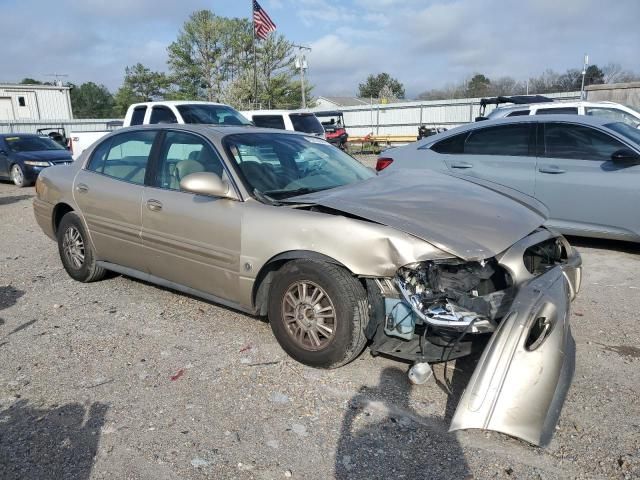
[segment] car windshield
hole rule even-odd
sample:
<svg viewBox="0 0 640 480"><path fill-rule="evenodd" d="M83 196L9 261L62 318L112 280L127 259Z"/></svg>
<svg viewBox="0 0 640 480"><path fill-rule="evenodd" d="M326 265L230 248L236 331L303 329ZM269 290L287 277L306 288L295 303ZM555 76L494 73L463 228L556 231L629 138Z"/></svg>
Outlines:
<svg viewBox="0 0 640 480"><path fill-rule="evenodd" d="M230 107L223 105L197 104L184 104L175 106L186 124L209 124L234 126L243 125L251 125L251 122L244 117L237 111Z"/></svg>
<svg viewBox="0 0 640 480"><path fill-rule="evenodd" d="M622 122L617 122L613 123L609 123L604 126L622 135L636 144L640 147L640 129L633 127L626 123Z"/></svg>
<svg viewBox="0 0 640 480"><path fill-rule="evenodd" d="M4 139L9 150L16 153L23 152L48 151L51 150L66 150L61 145L47 137L31 136L14 136L10 137L5 137Z"/></svg>
<svg viewBox="0 0 640 480"><path fill-rule="evenodd" d="M293 125L295 131L297 131L314 134L325 134L324 128L318 119L314 114L306 113L308 114L290 114L290 118Z"/></svg>
<svg viewBox="0 0 640 480"><path fill-rule="evenodd" d="M240 174L249 190L256 191L273 199L280 200L303 194L329 189L357 182L375 176L374 172L340 150L320 139L299 135L272 133L244 133L230 135L224 138L223 142L228 155L235 163Z"/></svg>

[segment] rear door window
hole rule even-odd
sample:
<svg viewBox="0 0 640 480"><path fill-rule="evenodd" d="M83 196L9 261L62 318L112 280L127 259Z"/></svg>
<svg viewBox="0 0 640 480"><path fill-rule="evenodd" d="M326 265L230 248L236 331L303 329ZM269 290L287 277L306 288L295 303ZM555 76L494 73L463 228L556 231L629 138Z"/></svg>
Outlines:
<svg viewBox="0 0 640 480"><path fill-rule="evenodd" d="M610 161L613 152L626 147L623 143L605 133L590 127L567 123L553 123L544 124L545 157L584 160Z"/></svg>
<svg viewBox="0 0 640 480"><path fill-rule="evenodd" d="M431 148L434 151L441 154L460 154L464 153L464 143L468 135L468 132L450 137L449 137L434 144Z"/></svg>
<svg viewBox="0 0 640 480"><path fill-rule="evenodd" d="M295 131L313 134L325 134L324 129L321 124L317 117L313 114L303 114L291 114L289 115Z"/></svg>
<svg viewBox="0 0 640 480"><path fill-rule="evenodd" d="M281 115L254 115L253 118L254 125L258 127L279 129L284 130L286 129L283 116Z"/></svg>
<svg viewBox="0 0 640 480"><path fill-rule="evenodd" d="M578 115L578 107L558 107L556 108L541 108L536 110L536 115L551 114L561 114Z"/></svg>
<svg viewBox="0 0 640 480"><path fill-rule="evenodd" d="M120 134L110 138L98 146L94 151L87 167L88 170L103 174L117 179L136 184L143 185L150 153L156 135L156 131L138 131Z"/></svg>
<svg viewBox="0 0 640 480"><path fill-rule="evenodd" d="M138 125L142 125L143 123L147 108L146 106L142 106L140 107L135 107L133 111L131 120L130 124L131 126Z"/></svg>
<svg viewBox="0 0 640 480"><path fill-rule="evenodd" d="M493 127L479 129L471 131L464 144L464 154L479 155L529 156L529 152L530 124L526 123L512 125L504 125Z"/></svg>
<svg viewBox="0 0 640 480"><path fill-rule="evenodd" d="M173 124L178 122L175 115L169 108L162 106L155 106L152 110L150 121L150 124Z"/></svg>

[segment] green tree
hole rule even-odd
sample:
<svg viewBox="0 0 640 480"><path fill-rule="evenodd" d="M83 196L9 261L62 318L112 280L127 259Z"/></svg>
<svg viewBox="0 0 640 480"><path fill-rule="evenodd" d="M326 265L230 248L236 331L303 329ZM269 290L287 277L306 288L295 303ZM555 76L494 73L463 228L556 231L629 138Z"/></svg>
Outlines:
<svg viewBox="0 0 640 480"><path fill-rule="evenodd" d="M585 75L585 86L590 85L597 84L601 84L605 83L605 77L604 73L598 66L594 64L595 65L589 65L587 69ZM577 90L579 90L581 86L581 78L580 81L580 85L577 85Z"/></svg>
<svg viewBox="0 0 640 480"><path fill-rule="evenodd" d="M26 85L41 85L44 83L43 82L32 78L26 77L27 78L23 78L19 83L19 84Z"/></svg>
<svg viewBox="0 0 640 480"><path fill-rule="evenodd" d="M185 23L176 41L171 43L168 48L169 57L168 62L172 74L173 80L177 87L178 95L183 95L192 99L205 99L211 101L215 100L221 93L221 81L225 72L224 58L225 46L223 42L224 37L224 20L208 10L200 10L193 13Z"/></svg>
<svg viewBox="0 0 640 480"><path fill-rule="evenodd" d="M77 86L70 84L71 88L70 95L74 117L79 118L110 118L113 114L114 100L112 95L104 85L98 85L92 82L87 82Z"/></svg>
<svg viewBox="0 0 640 480"><path fill-rule="evenodd" d="M380 93L385 86L389 88L393 94L393 98L401 99L405 99L405 92L403 84L388 74L383 72L375 75L371 74L368 76L364 83L360 83L358 97L367 98L380 98Z"/></svg>
<svg viewBox="0 0 640 480"><path fill-rule="evenodd" d="M466 92L467 97L482 97L488 95L490 89L491 83L489 78L482 74L475 74L469 81L467 85Z"/></svg>
<svg viewBox="0 0 640 480"><path fill-rule="evenodd" d="M133 66L125 68L125 76L123 84L116 93L114 98L115 102L114 113L119 116L125 114L128 107L133 103L156 100L164 97L169 87L170 81L164 73L152 71L140 63Z"/></svg>

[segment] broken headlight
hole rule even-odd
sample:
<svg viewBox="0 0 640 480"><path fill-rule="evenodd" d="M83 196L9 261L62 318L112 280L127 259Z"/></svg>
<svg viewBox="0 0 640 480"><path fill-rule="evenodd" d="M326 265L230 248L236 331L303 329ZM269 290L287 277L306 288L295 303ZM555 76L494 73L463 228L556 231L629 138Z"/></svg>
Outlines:
<svg viewBox="0 0 640 480"><path fill-rule="evenodd" d="M477 262L450 261L429 261L408 265L398 270L396 277L396 282L406 302L410 304L417 316L430 326L444 329L465 330L471 333L491 332L495 329L496 321L506 314L513 298L510 276L493 260Z"/></svg>

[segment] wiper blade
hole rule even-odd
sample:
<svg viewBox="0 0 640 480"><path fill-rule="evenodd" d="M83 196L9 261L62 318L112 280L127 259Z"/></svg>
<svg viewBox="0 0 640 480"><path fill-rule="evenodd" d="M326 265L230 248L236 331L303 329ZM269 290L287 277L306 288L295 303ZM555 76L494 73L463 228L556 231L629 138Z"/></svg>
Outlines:
<svg viewBox="0 0 640 480"><path fill-rule="evenodd" d="M268 195L279 195L286 194L287 198L300 195L318 192L318 191L325 190L325 188L317 188L315 189L307 187L301 187L301 188L290 190L275 190L264 192Z"/></svg>
<svg viewBox="0 0 640 480"><path fill-rule="evenodd" d="M256 188L254 188L253 193L255 197L263 203L274 206L278 206L282 204Z"/></svg>

